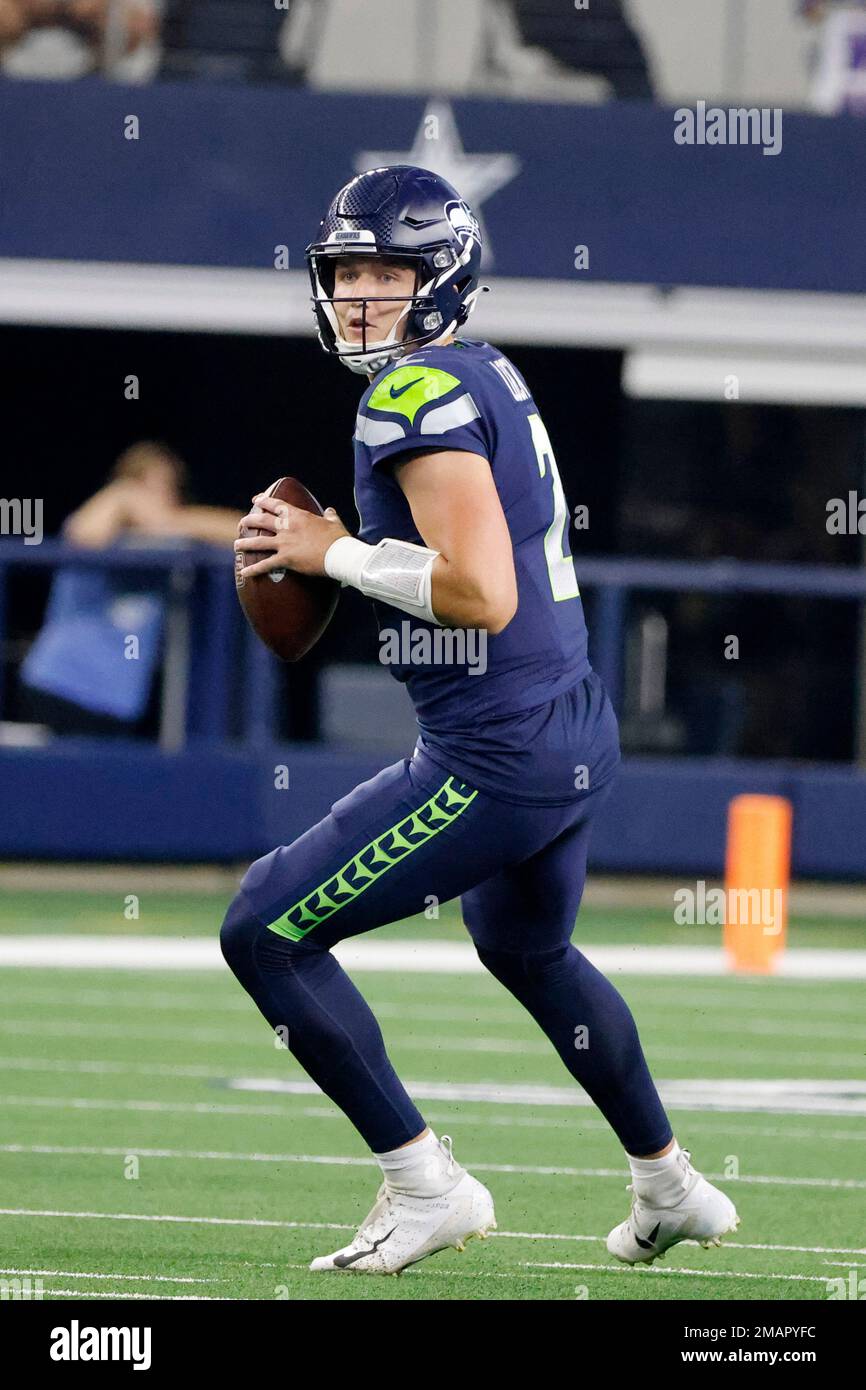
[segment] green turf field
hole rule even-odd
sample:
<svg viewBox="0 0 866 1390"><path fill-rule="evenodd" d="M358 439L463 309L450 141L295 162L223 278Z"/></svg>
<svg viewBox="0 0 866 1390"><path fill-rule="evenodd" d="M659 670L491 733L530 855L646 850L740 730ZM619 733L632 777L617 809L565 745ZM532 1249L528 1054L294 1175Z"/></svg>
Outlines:
<svg viewBox="0 0 866 1390"><path fill-rule="evenodd" d="M113 891L71 891L59 888L40 892L0 887L0 933L146 935L197 937L216 936L232 893L167 892L139 887L133 870L127 884L118 869L118 887ZM627 905L615 909L582 907L573 941L670 945L719 945L720 929L712 925L676 926L671 911ZM866 907L862 918L845 919L802 914L792 919L788 935L791 946L866 949ZM377 929L376 939L401 939L408 933L426 938L467 940L457 904L443 904L435 921L419 917ZM132 894L138 898L137 904L126 904Z"/></svg>
<svg viewBox="0 0 866 1390"><path fill-rule="evenodd" d="M712 1252L684 1242L650 1269L627 1270L608 1257L603 1238L628 1212L627 1174L616 1139L593 1108L443 1099L418 1102L436 1131L453 1135L456 1157L492 1188L500 1229L489 1241L439 1255L396 1278L308 1273L307 1261L344 1243L372 1204L379 1179L358 1135L324 1096L238 1088L238 1082L306 1080L229 973L19 968L0 969L0 1089L4 1122L0 1144L2 1277L42 1278L45 1297L188 1297L270 1299L827 1299L827 1280L866 1276L866 1118L850 1116L672 1110L676 1133L703 1172L716 1176L737 1202L743 1220L737 1236ZM862 1081L866 1068L863 982L616 976L635 1014L656 1079L706 1079L708 1099L716 1079ZM380 1019L392 1059L406 1083L508 1083L577 1089L535 1024L490 976L363 972L355 977ZM2 891L0 933L215 936L228 895L142 892L138 919L124 918L124 893ZM576 943L718 944L718 928L673 928L669 916L630 909L583 910ZM866 947L866 921L795 922L793 945ZM377 937L456 938L465 935L453 910L384 930Z"/></svg>

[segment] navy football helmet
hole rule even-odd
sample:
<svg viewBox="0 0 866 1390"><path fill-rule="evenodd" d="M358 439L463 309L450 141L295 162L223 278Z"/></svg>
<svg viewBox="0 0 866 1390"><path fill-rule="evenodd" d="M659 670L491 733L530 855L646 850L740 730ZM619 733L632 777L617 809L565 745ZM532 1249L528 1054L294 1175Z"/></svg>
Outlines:
<svg viewBox="0 0 866 1390"><path fill-rule="evenodd" d="M453 187L437 174L416 166L396 165L364 171L338 191L321 223L318 238L307 247L306 255L313 292L312 301L322 347L357 373L372 374L409 352L447 337L465 322L481 289L478 284L481 256L481 237L477 220ZM337 296L361 304L363 328L361 343L342 338L334 307L336 258L368 254L386 256L415 264L415 284L412 296ZM368 301L401 303L404 307L385 339L368 342L366 323ZM396 337L404 320L403 338Z"/></svg>

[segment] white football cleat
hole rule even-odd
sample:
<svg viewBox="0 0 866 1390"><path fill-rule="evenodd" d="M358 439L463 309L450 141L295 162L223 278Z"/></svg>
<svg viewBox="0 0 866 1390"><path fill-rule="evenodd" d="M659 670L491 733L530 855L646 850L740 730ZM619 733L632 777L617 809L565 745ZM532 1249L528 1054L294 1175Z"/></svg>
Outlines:
<svg viewBox="0 0 866 1390"><path fill-rule="evenodd" d="M686 1239L697 1240L702 1247L719 1246L723 1236L734 1232L741 1222L732 1200L707 1181L690 1163L690 1151L682 1149L684 1184L683 1195L674 1206L658 1207L635 1192L632 1184L626 1188L634 1194L629 1218L611 1231L607 1239L607 1251L626 1264L651 1263L674 1245Z"/></svg>
<svg viewBox="0 0 866 1390"><path fill-rule="evenodd" d="M311 1271L343 1271L351 1273L398 1274L406 1267L449 1247L462 1251L467 1240L476 1237L483 1239L496 1227L493 1200L488 1188L465 1171L454 1187L444 1194L435 1196L415 1196L389 1190L386 1182L381 1183L375 1204L350 1244L328 1255L314 1259L309 1266ZM441 1140L450 1144L448 1135Z"/></svg>

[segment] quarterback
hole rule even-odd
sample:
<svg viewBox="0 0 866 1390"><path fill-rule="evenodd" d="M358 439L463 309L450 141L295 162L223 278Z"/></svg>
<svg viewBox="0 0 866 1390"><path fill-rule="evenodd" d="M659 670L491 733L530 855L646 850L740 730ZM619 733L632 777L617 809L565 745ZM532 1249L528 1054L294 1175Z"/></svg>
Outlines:
<svg viewBox="0 0 866 1390"><path fill-rule="evenodd" d="M235 541L237 551L270 551L243 567L246 576L281 568L333 577L372 599L381 633L407 621L416 630L475 629L487 635L483 670L458 659L391 666L413 702L419 728L415 750L333 804L330 814L290 845L278 847L250 867L221 927L224 959L273 1028L286 1028L289 1050L356 1128L380 1165L383 1179L371 1211L348 1245L312 1260L312 1270L390 1274L496 1227L492 1194L454 1158L450 1137L432 1132L391 1065L375 1015L330 950L338 942L456 897L481 963L524 1005L615 1132L632 1171L632 1212L608 1237L608 1250L625 1263L650 1262L683 1238L714 1245L739 1222L733 1203L696 1170L676 1140L648 1069L631 1012L617 990L570 941L584 885L591 820L608 795L620 758L616 718L604 687L587 659L587 631L568 538L568 512L550 440L523 375L495 346L460 335L479 292L480 238L477 220L453 187L427 169L396 165L359 174L335 196L307 253L320 343L345 366L368 379L356 417L354 476L360 530L353 537L330 508L320 517L260 495L241 524L269 534ZM578 1028L589 1045L575 1047Z"/></svg>

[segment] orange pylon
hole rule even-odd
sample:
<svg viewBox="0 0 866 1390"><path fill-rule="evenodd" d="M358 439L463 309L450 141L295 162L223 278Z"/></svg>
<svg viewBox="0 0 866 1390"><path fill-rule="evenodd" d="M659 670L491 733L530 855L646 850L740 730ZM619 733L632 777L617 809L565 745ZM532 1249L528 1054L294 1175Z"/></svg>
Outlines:
<svg viewBox="0 0 866 1390"><path fill-rule="evenodd" d="M790 801L780 796L746 794L735 797L730 803L728 813L725 884L726 892L726 910L723 940L732 970L753 973L771 973L780 958L786 942L793 811Z"/></svg>

